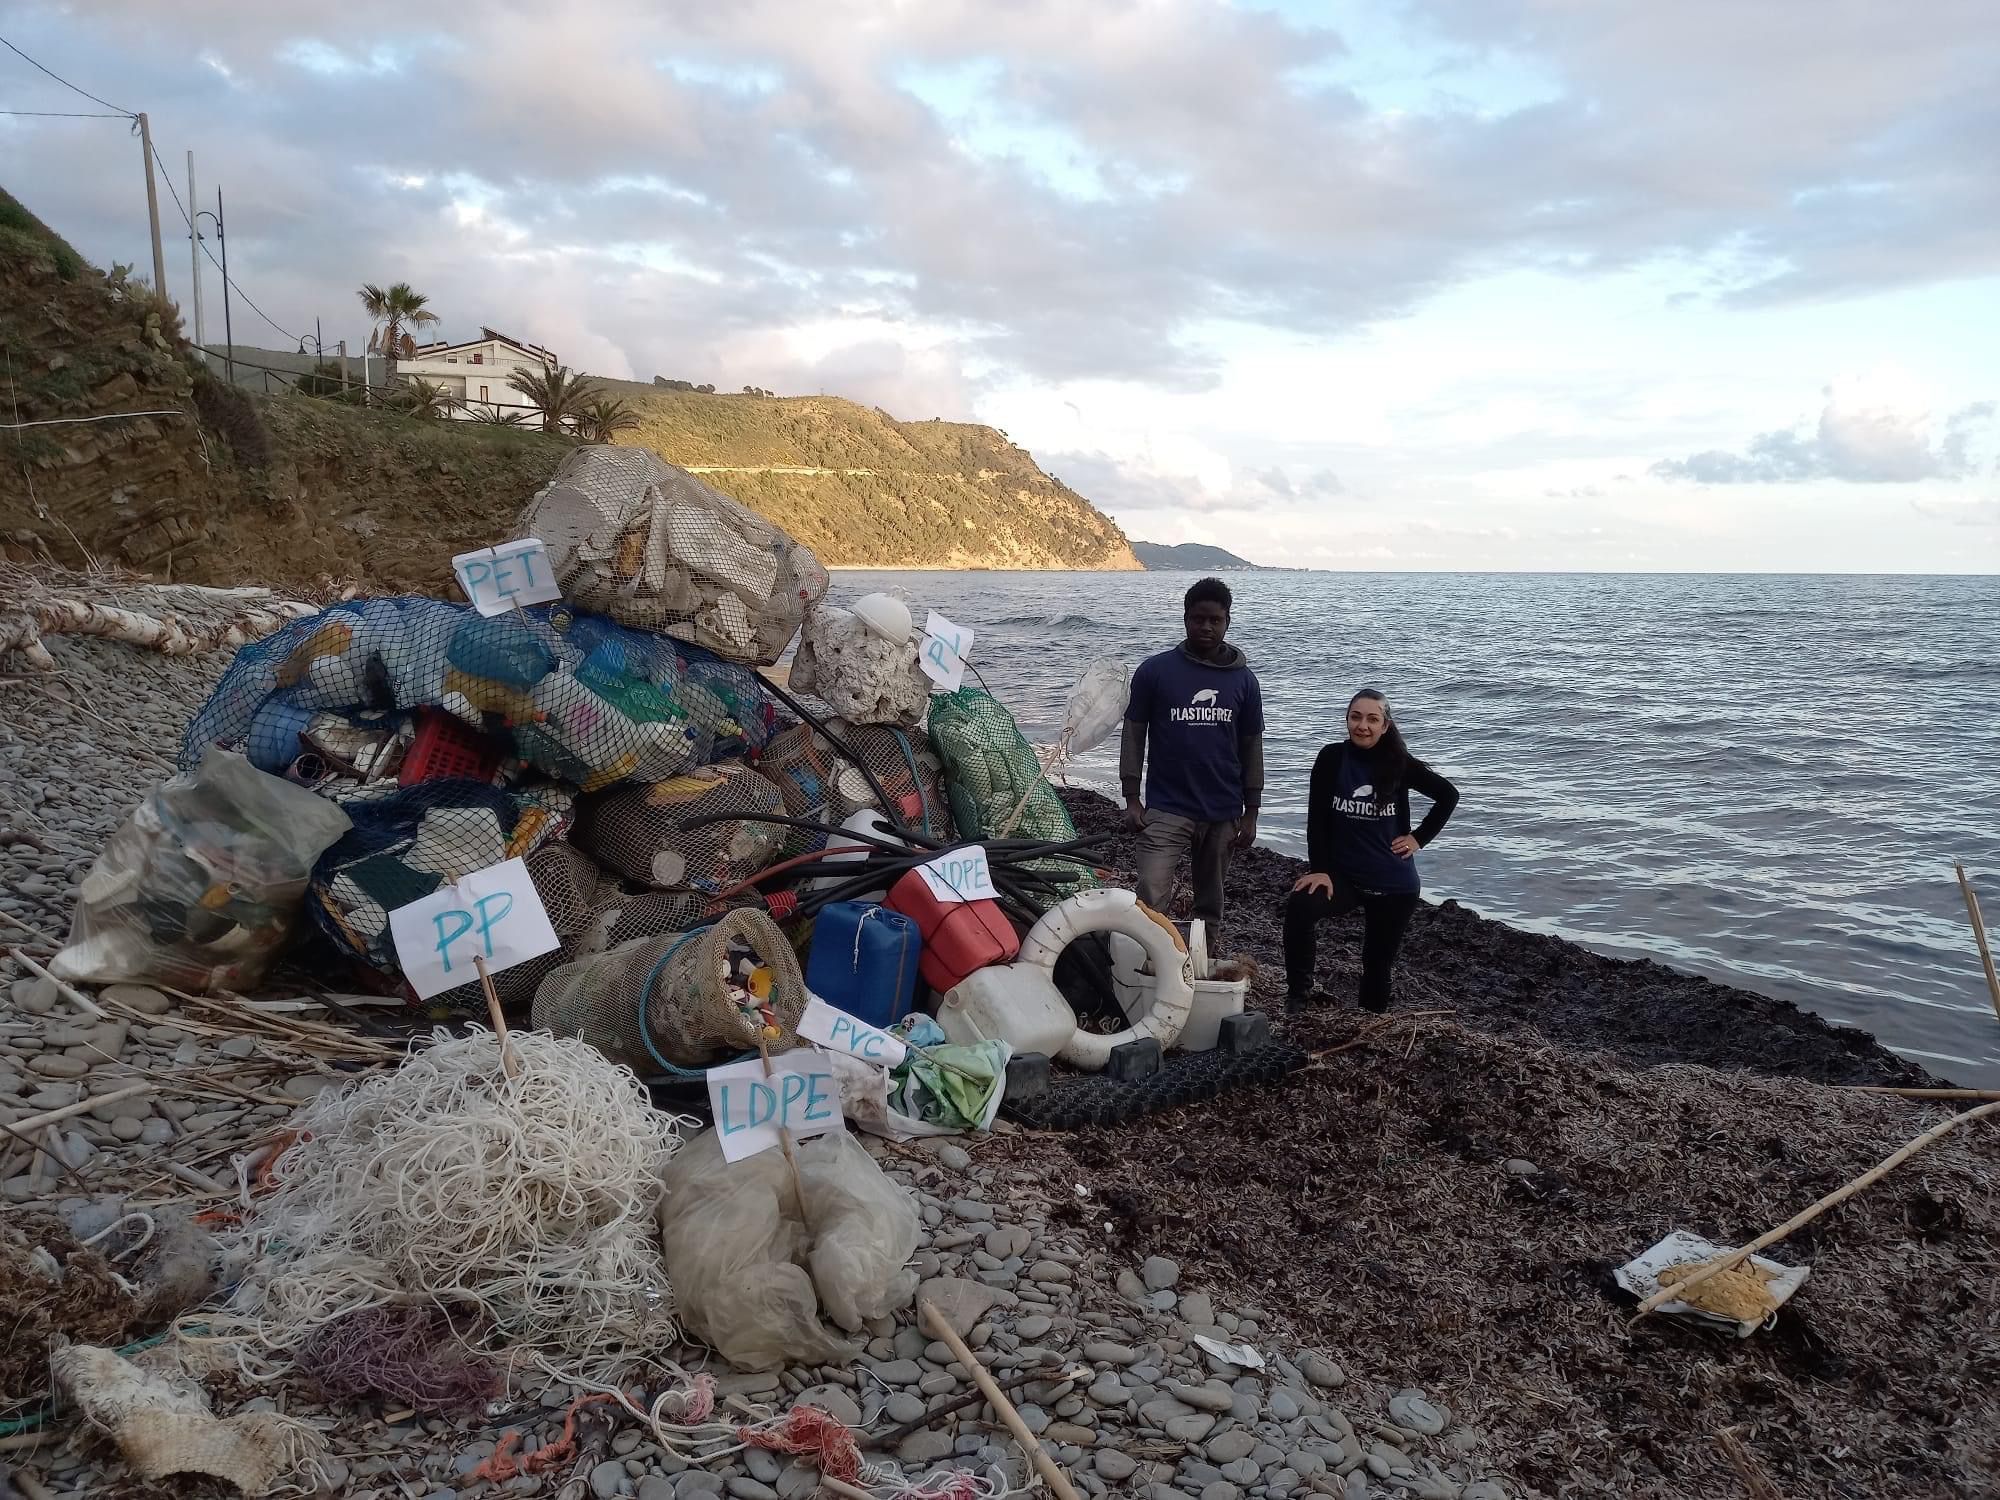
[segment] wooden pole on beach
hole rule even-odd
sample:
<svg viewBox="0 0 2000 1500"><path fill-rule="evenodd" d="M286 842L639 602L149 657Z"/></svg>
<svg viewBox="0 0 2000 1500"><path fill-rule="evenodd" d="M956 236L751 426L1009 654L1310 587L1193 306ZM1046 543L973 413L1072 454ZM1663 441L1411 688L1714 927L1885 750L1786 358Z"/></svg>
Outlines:
<svg viewBox="0 0 2000 1500"><path fill-rule="evenodd" d="M1873 1168L1823 1198L1799 1214L1745 1246L1718 1258L1677 1284L1663 1287L1640 1303L1635 1316L1645 1317L1669 1300L1685 1300L1685 1293L1714 1276L1737 1266L1757 1252L1785 1238L1815 1218L1886 1176L1890 1171L1963 1123L2000 1112L2000 1100L1962 1112L1946 1119L1897 1150Z"/></svg>
<svg viewBox="0 0 2000 1500"><path fill-rule="evenodd" d="M1962 864L1955 862L1954 867L1967 908L1997 1018L2000 1018L2000 971L1996 971L1996 966L1989 944L1976 896Z"/></svg>

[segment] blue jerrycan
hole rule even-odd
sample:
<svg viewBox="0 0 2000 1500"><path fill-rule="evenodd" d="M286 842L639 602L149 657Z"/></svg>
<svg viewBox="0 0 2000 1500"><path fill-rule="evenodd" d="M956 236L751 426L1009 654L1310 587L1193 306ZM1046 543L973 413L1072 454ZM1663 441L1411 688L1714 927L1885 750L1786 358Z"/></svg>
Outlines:
<svg viewBox="0 0 2000 1500"><path fill-rule="evenodd" d="M867 1023L886 1030L914 1008L922 941L917 923L901 913L870 903L842 902L828 905L816 918L806 964L806 986L827 1003Z"/></svg>

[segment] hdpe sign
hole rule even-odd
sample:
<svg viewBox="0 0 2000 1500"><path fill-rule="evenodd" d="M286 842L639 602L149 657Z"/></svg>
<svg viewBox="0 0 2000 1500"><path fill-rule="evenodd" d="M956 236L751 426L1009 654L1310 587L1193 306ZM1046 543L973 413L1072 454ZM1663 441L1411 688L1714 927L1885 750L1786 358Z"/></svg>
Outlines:
<svg viewBox="0 0 2000 1500"><path fill-rule="evenodd" d="M754 1059L710 1069L707 1074L709 1097L724 1158L731 1163L745 1159L779 1144L779 1130L787 1130L796 1142L844 1128L839 1087L830 1064L808 1049L779 1054L770 1060L771 1076L765 1077L763 1060Z"/></svg>

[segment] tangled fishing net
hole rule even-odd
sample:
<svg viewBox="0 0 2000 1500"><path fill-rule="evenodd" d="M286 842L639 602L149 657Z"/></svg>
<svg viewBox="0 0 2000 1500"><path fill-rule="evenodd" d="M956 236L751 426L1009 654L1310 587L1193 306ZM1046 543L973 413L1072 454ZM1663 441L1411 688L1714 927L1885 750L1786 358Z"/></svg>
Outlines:
<svg viewBox="0 0 2000 1500"><path fill-rule="evenodd" d="M679 1147L681 1120L653 1111L637 1078L585 1044L533 1032L512 1035L519 1075L506 1077L494 1034L474 1027L463 1038L435 1032L432 1044L393 1071L320 1096L293 1121L299 1134L274 1163L275 1190L250 1202L242 1229L255 1256L227 1311L203 1316L213 1338L230 1342L245 1368L276 1356L300 1363L319 1331L366 1309L426 1302L485 1329L493 1340L571 1368L615 1378L639 1356L677 1336L655 1228L665 1166Z"/></svg>

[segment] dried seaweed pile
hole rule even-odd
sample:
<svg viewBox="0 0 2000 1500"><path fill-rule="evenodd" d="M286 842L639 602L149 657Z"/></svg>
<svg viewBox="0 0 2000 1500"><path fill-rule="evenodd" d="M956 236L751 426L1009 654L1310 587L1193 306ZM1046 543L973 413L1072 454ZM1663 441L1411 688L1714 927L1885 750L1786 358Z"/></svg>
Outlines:
<svg viewBox="0 0 2000 1500"><path fill-rule="evenodd" d="M1374 1021L1339 1012L1294 1026L1293 1035L1329 1056L1249 1109L1177 1111L1130 1129L1033 1140L1031 1151L1066 1150L1097 1199L1124 1210L1124 1250L1174 1256L1203 1283L1263 1306L1365 1381L1422 1384L1491 1435L1487 1450L1540 1492L1701 1499L1743 1492L1717 1436L1729 1427L1789 1497L1991 1495L2000 1453L2000 1133L1980 1122L1949 1138L1769 1253L1814 1272L1773 1328L1741 1342L1660 1317L1636 1325L1610 1270L1675 1226L1735 1244L1774 1225L1886 1155L1952 1107L1682 1065L1635 1071L1608 1057L1470 1031L1443 1017Z"/></svg>

